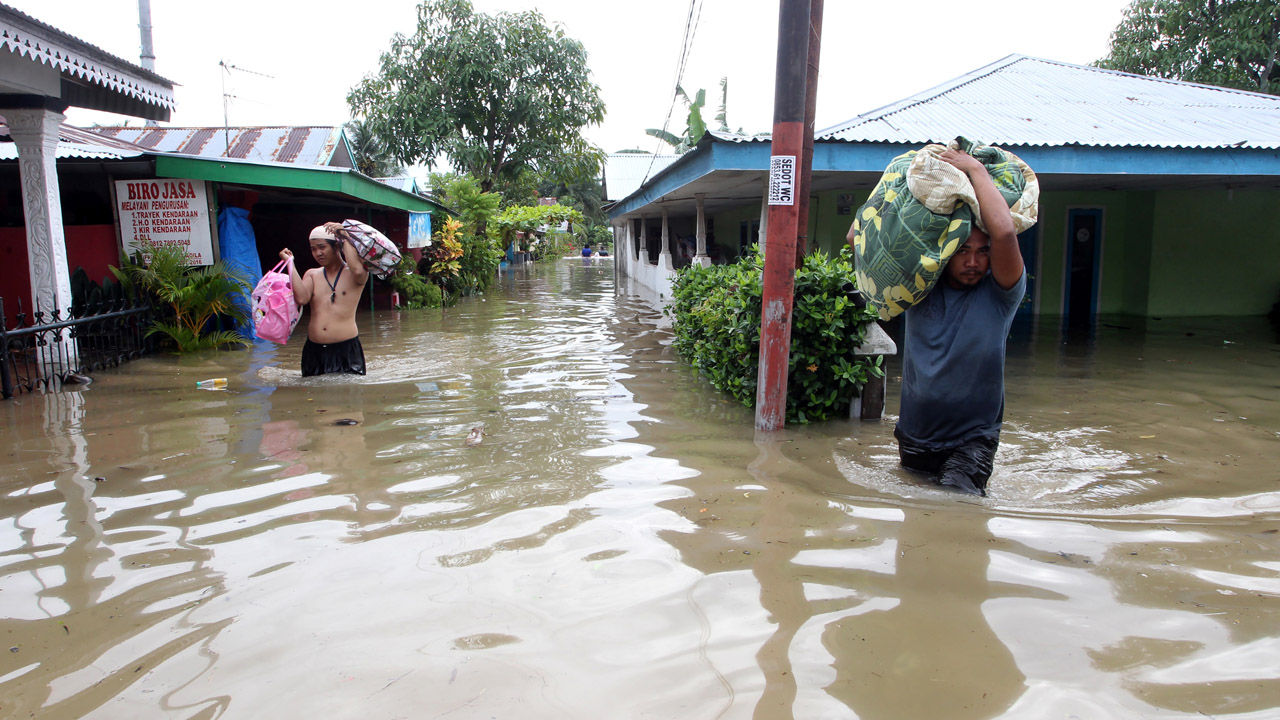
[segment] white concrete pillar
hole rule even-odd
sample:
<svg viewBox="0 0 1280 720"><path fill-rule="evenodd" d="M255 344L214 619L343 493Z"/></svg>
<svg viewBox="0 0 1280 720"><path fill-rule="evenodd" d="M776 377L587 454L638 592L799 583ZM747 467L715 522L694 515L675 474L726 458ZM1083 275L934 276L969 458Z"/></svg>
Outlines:
<svg viewBox="0 0 1280 720"><path fill-rule="evenodd" d="M56 152L60 126L66 116L48 109L5 109L4 114L10 129L10 134L18 150L31 283L34 301L38 309L47 313L55 309L68 309L71 304L70 286L56 164Z"/></svg>
<svg viewBox="0 0 1280 720"><path fill-rule="evenodd" d="M631 219L624 219L620 235L620 245L615 247L615 265L621 274L633 277L635 272L636 250L634 235L634 225Z"/></svg>
<svg viewBox="0 0 1280 720"><path fill-rule="evenodd" d="M667 209L663 207L662 212L661 243L660 254L670 254L668 215Z"/></svg>
<svg viewBox="0 0 1280 720"><path fill-rule="evenodd" d="M760 217L760 223L758 244L762 255L766 246L765 240L767 236L768 202L768 182L766 176L765 181L765 188L762 195Z"/></svg>
<svg viewBox="0 0 1280 720"><path fill-rule="evenodd" d="M696 203L696 256L700 258L706 256L706 239L704 194L699 193L695 195Z"/></svg>
<svg viewBox="0 0 1280 720"><path fill-rule="evenodd" d="M706 249L705 195L701 193L695 194L696 204L696 255L693 261L705 267L712 265Z"/></svg>
<svg viewBox="0 0 1280 720"><path fill-rule="evenodd" d="M55 309L67 312L71 306L71 293L56 163L56 150L59 138L59 129L65 117L62 113L47 109L4 109L3 113L19 155L19 165L33 306L29 309L43 311L46 322ZM50 362L59 357L69 358L74 366L75 342L64 337L61 350L49 345L42 349L41 362Z"/></svg>
<svg viewBox="0 0 1280 720"><path fill-rule="evenodd" d="M658 262L658 266L674 273L674 267L671 249L668 220L668 210L663 206L662 211L661 244Z"/></svg>
<svg viewBox="0 0 1280 720"><path fill-rule="evenodd" d="M641 222L640 226L639 239L640 261L644 264L649 264L647 246L647 218L643 213L640 217Z"/></svg>

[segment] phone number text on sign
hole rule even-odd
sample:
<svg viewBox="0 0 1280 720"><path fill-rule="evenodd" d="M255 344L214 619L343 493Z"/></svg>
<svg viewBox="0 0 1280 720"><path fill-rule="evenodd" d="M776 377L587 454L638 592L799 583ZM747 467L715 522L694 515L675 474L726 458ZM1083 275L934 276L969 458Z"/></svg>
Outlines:
<svg viewBox="0 0 1280 720"><path fill-rule="evenodd" d="M782 156L771 156L769 178L768 205L795 205L796 167L796 156L784 155Z"/></svg>

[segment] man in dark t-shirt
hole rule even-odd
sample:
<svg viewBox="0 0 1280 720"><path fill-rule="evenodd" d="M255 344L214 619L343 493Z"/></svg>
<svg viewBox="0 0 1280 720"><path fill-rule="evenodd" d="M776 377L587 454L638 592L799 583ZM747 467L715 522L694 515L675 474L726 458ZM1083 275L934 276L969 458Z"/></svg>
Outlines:
<svg viewBox="0 0 1280 720"><path fill-rule="evenodd" d="M975 223L971 235L948 261L940 281L923 301L904 312L903 371L899 420L895 431L903 467L936 475L939 483L981 497L991 474L1003 418L1005 342L1015 313L1025 292L1026 278L1013 222L1007 205L981 162L958 150L947 150L941 158L966 173L975 191L985 232Z"/></svg>

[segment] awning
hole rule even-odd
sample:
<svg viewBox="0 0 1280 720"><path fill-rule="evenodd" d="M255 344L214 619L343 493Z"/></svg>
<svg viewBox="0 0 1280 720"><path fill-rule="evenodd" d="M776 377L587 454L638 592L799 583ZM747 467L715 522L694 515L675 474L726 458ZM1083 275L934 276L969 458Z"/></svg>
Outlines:
<svg viewBox="0 0 1280 720"><path fill-rule="evenodd" d="M208 158L170 154L154 154L157 177L194 179L233 184L340 193L375 205L408 211L452 214L448 209L422 197L384 184L348 168L318 167L302 167L285 163L272 163L241 161L224 158Z"/></svg>

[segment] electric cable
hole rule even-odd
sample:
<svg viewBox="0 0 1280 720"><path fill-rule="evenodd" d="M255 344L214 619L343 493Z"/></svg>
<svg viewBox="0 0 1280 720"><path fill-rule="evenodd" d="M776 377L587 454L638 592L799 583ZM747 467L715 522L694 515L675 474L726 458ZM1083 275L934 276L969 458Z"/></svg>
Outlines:
<svg viewBox="0 0 1280 720"><path fill-rule="evenodd" d="M662 128L662 134L667 134L678 93L683 80L683 76L693 44L700 19L702 4L702 0L690 0L681 45L681 49L676 66L675 82L671 95L671 101ZM656 151L663 142L662 138L657 138L655 145L655 152L651 156L650 162L640 183L641 187L648 180L658 153Z"/></svg>

